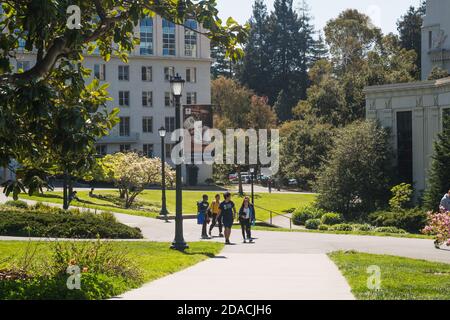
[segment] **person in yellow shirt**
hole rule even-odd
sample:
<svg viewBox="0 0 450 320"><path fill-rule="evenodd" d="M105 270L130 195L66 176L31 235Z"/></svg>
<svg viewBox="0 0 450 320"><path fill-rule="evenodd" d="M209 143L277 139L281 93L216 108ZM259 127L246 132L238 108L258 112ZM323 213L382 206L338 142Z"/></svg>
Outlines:
<svg viewBox="0 0 450 320"><path fill-rule="evenodd" d="M215 197L215 200L212 201L209 208L209 212L211 213L212 217L212 222L209 230L209 234L210 238L212 235L212 231L217 224L219 228L219 237L223 237L223 232L222 234L223 227L221 219L218 219L218 218L220 211L219 207L220 205L220 196L218 193Z"/></svg>

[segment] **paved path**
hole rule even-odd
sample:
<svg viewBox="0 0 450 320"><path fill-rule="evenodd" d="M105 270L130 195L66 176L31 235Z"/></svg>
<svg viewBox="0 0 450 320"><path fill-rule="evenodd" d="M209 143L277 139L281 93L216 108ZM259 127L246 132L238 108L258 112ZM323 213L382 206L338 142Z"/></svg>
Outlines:
<svg viewBox="0 0 450 320"><path fill-rule="evenodd" d="M213 299L340 299L352 299L350 289L342 276L325 254L339 250L355 250L368 253L385 254L450 263L450 250L435 250L432 240L385 237L341 235L294 232L273 232L253 231L256 244L241 244L240 230L233 230L232 239L236 244L225 248L219 257L206 261L181 272L146 285L140 289L124 294L121 299ZM172 242L174 233L174 222L166 222L149 218L120 214L114 214L119 221L130 226L139 227L147 241ZM195 220L184 220L184 235L187 242L200 241L200 229ZM215 296L210 293L220 287L220 296ZM0 241L13 239L8 237L0 237ZM219 237L209 241L223 241Z"/></svg>

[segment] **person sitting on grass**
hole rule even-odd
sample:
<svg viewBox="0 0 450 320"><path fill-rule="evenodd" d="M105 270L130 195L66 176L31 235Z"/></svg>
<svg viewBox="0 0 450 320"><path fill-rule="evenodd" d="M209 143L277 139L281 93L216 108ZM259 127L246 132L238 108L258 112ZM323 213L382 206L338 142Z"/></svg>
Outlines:
<svg viewBox="0 0 450 320"><path fill-rule="evenodd" d="M255 221L255 212L254 205L250 203L250 201L249 197L245 197L242 205L239 211L239 220L241 227L242 230L243 242L246 243L248 239L251 244L253 242L253 238L251 236L251 226Z"/></svg>
<svg viewBox="0 0 450 320"><path fill-rule="evenodd" d="M450 212L450 189L447 194L445 194L441 201L440 206L441 211L448 212Z"/></svg>
<svg viewBox="0 0 450 320"><path fill-rule="evenodd" d="M198 212L200 219L202 223L202 234L201 238L204 239L209 239L207 232L207 227L209 218L207 213L209 208L208 197L207 195L203 195L203 200L198 202L197 204Z"/></svg>
<svg viewBox="0 0 450 320"><path fill-rule="evenodd" d="M231 231L236 215L236 210L235 205L231 200L231 193L227 191L224 195L224 201L220 204L219 209L219 220L220 218L225 229L225 244L230 246L231 242L230 241Z"/></svg>

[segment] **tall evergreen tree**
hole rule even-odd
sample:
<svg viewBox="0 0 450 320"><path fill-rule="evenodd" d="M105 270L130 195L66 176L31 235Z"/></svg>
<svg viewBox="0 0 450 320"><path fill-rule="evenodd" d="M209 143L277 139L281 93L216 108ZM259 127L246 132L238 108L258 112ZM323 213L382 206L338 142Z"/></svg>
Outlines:
<svg viewBox="0 0 450 320"><path fill-rule="evenodd" d="M450 188L450 112L446 110L448 112L444 112L443 131L438 137L437 141L435 142L433 160L430 171L428 185L424 198L425 207L430 210L434 210L438 209L441 198Z"/></svg>
<svg viewBox="0 0 450 320"><path fill-rule="evenodd" d="M271 59L271 55L268 49L268 39L269 31L267 23L268 21L268 12L263 0L256 0L253 6L253 14L249 22L250 26L250 32L248 41L245 48L245 56L238 72L238 77L241 83L247 86L260 95L273 95L271 84L272 68Z"/></svg>
<svg viewBox="0 0 450 320"><path fill-rule="evenodd" d="M421 62L421 36L422 32L421 30L423 22L423 16L426 12L426 3L424 0L421 5L417 8L410 6L406 14L399 19L397 23L397 29L399 33L400 41L402 47L408 50L414 50L417 55L416 63L418 71L417 78L421 77L420 76Z"/></svg>
<svg viewBox="0 0 450 320"><path fill-rule="evenodd" d="M211 73L214 80L221 76L228 78L233 78L235 74L234 66L234 62L226 55L226 48L222 45L214 41L211 41L211 57L214 61L211 67Z"/></svg>
<svg viewBox="0 0 450 320"><path fill-rule="evenodd" d="M319 31L317 40L315 41L313 46L312 49L310 62L311 62L313 66L317 61L327 59L329 55L329 52L327 47L325 43L325 40L321 31L320 33Z"/></svg>

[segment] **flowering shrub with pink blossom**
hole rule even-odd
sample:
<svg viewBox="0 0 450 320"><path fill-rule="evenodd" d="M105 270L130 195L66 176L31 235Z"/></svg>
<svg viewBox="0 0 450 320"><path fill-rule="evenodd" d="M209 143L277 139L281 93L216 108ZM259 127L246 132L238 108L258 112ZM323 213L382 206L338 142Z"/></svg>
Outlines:
<svg viewBox="0 0 450 320"><path fill-rule="evenodd" d="M439 213L435 213L431 212L428 213L428 225L424 229L422 233L435 236L435 245L437 248L444 244L450 247L450 213L442 208Z"/></svg>

